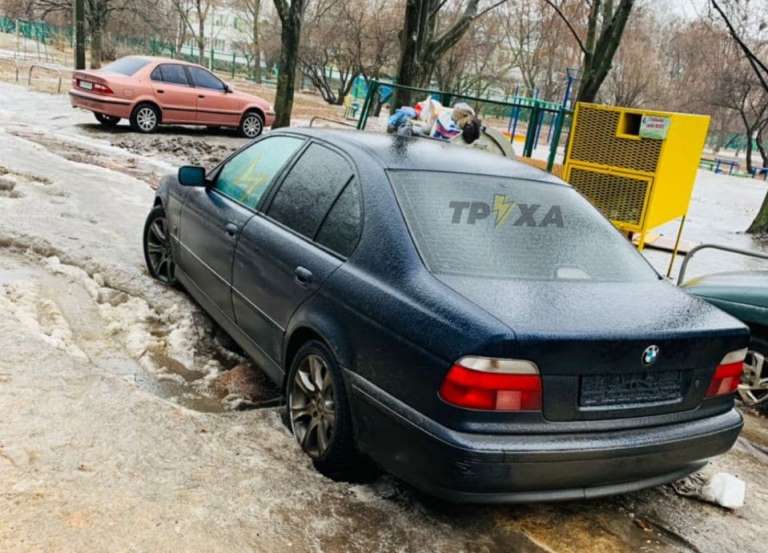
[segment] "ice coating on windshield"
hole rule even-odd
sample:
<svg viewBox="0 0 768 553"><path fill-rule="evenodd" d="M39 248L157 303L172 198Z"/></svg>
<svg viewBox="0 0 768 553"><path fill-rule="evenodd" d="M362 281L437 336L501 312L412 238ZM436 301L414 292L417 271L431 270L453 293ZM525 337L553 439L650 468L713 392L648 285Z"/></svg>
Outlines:
<svg viewBox="0 0 768 553"><path fill-rule="evenodd" d="M656 279L656 274L627 241L582 197L570 187L511 178L451 173L404 171L391 171L390 175L407 222L419 252L430 271L437 273L499 278L548 280L635 281Z"/></svg>

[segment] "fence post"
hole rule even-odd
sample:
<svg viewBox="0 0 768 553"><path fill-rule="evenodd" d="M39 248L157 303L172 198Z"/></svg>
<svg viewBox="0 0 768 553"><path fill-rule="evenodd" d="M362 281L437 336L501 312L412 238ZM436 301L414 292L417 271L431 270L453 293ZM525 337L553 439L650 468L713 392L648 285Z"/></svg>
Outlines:
<svg viewBox="0 0 768 553"><path fill-rule="evenodd" d="M523 155L525 157L531 157L535 146L535 142L537 135L539 121L541 112L538 102L534 102L529 118Z"/></svg>
<svg viewBox="0 0 768 553"><path fill-rule="evenodd" d="M368 90L359 118L357 126L357 130L364 130L367 122L369 111L378 88L379 83L375 80L371 80L369 84Z"/></svg>
<svg viewBox="0 0 768 553"><path fill-rule="evenodd" d="M550 145L550 150L547 162L546 170L551 173L554 165L555 159L561 136L565 117L565 111L563 106L561 106L555 119L553 135Z"/></svg>

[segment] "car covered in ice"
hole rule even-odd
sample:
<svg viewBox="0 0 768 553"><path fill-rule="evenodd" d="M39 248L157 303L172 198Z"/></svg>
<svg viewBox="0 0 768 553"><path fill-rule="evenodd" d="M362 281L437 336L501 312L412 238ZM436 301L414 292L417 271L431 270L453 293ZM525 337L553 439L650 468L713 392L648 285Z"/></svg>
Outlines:
<svg viewBox="0 0 768 553"><path fill-rule="evenodd" d="M134 130L143 133L153 133L160 124L176 124L234 128L247 138L255 138L261 134L265 126L270 126L274 119L273 107L267 101L257 96L237 91L202 66L180 60L143 56L127 56L96 70L78 70L73 73L69 95L72 106L93 112L97 120L106 127L113 127L126 118Z"/></svg>
<svg viewBox="0 0 768 553"><path fill-rule="evenodd" d="M667 283L591 204L561 180L513 160L433 140L324 129L285 129L252 142L211 170L189 166L162 181L143 233L148 272L165 283L182 285L285 392L290 429L320 472L335 478L356 478L371 461L431 495L467 502L505 502L583 498L626 492L681 478L732 446L743 424L733 402L750 334L735 318Z"/></svg>

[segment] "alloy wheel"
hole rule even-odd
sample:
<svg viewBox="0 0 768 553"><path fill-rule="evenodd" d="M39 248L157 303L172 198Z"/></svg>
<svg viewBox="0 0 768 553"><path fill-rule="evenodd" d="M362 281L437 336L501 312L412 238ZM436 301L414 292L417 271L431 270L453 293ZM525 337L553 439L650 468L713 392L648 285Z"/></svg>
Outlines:
<svg viewBox="0 0 768 553"><path fill-rule="evenodd" d="M261 119L258 115L254 114L249 114L244 118L242 125L242 130L244 135L249 138L253 138L258 137L262 130L262 123Z"/></svg>
<svg viewBox="0 0 768 553"><path fill-rule="evenodd" d="M163 216L158 216L150 225L146 239L146 249L149 262L151 266L151 270L155 277L167 284L173 282L174 278L174 263L172 255L170 242L167 230L167 219Z"/></svg>
<svg viewBox="0 0 768 553"><path fill-rule="evenodd" d="M140 108L136 114L136 123L142 131L146 132L153 131L157 124L157 113L150 107L146 106Z"/></svg>
<svg viewBox="0 0 768 553"><path fill-rule="evenodd" d="M320 355L309 354L301 362L294 376L289 395L289 413L292 431L303 450L313 458L321 457L328 449L336 426L336 409L334 389L330 369Z"/></svg>

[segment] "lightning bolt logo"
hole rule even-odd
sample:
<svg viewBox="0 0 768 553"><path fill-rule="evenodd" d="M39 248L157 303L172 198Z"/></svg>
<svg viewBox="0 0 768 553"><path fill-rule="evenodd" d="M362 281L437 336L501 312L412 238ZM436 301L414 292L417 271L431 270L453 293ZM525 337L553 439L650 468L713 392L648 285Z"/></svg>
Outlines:
<svg viewBox="0 0 768 553"><path fill-rule="evenodd" d="M495 194L494 197L494 204L493 211L495 215L495 226L497 228L505 223L515 203L508 200L507 195Z"/></svg>

